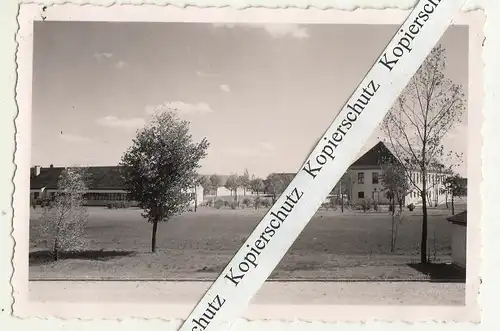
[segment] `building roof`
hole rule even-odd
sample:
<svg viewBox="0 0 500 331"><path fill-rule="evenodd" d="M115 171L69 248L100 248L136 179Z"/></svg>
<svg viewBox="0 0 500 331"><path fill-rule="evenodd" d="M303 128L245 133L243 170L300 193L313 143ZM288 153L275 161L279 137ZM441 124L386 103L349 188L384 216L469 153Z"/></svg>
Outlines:
<svg viewBox="0 0 500 331"><path fill-rule="evenodd" d="M467 211L465 211L449 217L447 217L447 220L454 224L462 225L466 226L467 224Z"/></svg>
<svg viewBox="0 0 500 331"><path fill-rule="evenodd" d="M396 158L385 145L383 142L379 142L354 162L351 166L355 168L372 167L378 167L388 162L392 163L394 162L398 162Z"/></svg>
<svg viewBox="0 0 500 331"><path fill-rule="evenodd" d="M97 190L120 190L124 189L124 184L121 178L119 166L97 166L86 168L89 176L87 185L90 188ZM59 177L64 169L64 167L52 167L48 168L40 168L40 174L31 178L30 183L30 189L40 189L45 187L47 189L57 189Z"/></svg>

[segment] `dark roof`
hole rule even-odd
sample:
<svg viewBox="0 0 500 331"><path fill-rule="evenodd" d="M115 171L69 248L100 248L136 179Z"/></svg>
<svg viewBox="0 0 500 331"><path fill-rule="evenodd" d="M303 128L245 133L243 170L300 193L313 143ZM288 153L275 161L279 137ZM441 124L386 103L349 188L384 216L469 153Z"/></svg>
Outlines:
<svg viewBox="0 0 500 331"><path fill-rule="evenodd" d="M463 225L467 225L467 211L465 211L458 214L448 217L447 216L447 220L454 224Z"/></svg>
<svg viewBox="0 0 500 331"><path fill-rule="evenodd" d="M120 166L97 166L95 167L87 167L88 177L87 187L98 190L120 190L125 188L120 175ZM58 186L58 181L64 167L55 167L51 168L41 168L38 176L30 178L30 189L40 189L44 187L48 189L56 189Z"/></svg>
<svg viewBox="0 0 500 331"><path fill-rule="evenodd" d="M392 162L398 162L395 157L385 145L383 142L379 142L373 147L354 162L350 167L359 167L376 166L380 166L385 163Z"/></svg>

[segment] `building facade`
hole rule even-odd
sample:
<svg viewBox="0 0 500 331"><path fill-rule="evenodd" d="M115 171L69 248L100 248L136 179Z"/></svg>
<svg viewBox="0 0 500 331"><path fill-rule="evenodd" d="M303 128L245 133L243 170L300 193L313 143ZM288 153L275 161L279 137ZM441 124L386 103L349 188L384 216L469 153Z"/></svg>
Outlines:
<svg viewBox="0 0 500 331"><path fill-rule="evenodd" d="M382 142L379 142L351 165L347 171L348 177L350 180L350 195L352 200L364 199L369 198L383 204L389 202L384 188L381 179L383 171L383 165L385 160L397 162L396 158ZM446 194L443 190L443 185L444 181L448 175L444 171L434 170L427 173L427 202L428 206L435 206L445 203L446 199ZM410 188L408 193L405 197L405 204L422 205L422 200L418 188L422 188L423 177L420 171L412 171L409 180Z"/></svg>
<svg viewBox="0 0 500 331"><path fill-rule="evenodd" d="M89 176L87 184L88 189L84 196L87 206L105 206L111 203L123 202L127 201L132 206L137 206L137 202L133 201L130 197L121 178L120 170L120 166L104 166L100 167L86 167ZM35 166L30 169L30 199L32 203L38 203L43 199L52 197L59 191L58 186L58 180L65 167L55 167L51 166L46 168ZM203 200L203 188L199 186L188 191L192 196L191 206L200 205Z"/></svg>

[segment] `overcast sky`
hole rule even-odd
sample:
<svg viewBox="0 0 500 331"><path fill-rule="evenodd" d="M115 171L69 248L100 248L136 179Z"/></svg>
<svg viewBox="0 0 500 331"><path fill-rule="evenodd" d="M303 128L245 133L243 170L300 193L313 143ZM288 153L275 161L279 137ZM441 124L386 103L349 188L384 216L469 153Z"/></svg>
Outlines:
<svg viewBox="0 0 500 331"><path fill-rule="evenodd" d="M296 172L314 144L330 123L399 27L394 25L271 25L245 26L181 23L109 23L75 22L35 22L32 136L32 165L116 165L126 148L130 145L136 129L148 120L148 110L162 104L169 104L179 109L183 117L191 122L192 133L196 141L206 136L211 145L200 172L226 174L234 172L242 173L246 167L251 174L264 177L271 172ZM466 27L451 27L441 39L448 56L446 76L467 89L468 40ZM466 152L465 125L453 132L445 141L445 146L458 152ZM364 150L375 144L380 133L375 132ZM465 165L458 171L465 176Z"/></svg>

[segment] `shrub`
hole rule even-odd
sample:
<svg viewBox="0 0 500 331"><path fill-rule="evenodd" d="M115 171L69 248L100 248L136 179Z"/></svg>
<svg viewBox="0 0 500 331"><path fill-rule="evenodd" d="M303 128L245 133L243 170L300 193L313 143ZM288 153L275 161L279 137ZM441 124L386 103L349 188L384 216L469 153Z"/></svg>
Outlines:
<svg viewBox="0 0 500 331"><path fill-rule="evenodd" d="M254 199L254 203L253 201L255 209L257 209L260 205L262 203L262 199L258 196Z"/></svg>
<svg viewBox="0 0 500 331"><path fill-rule="evenodd" d="M226 207L230 206L230 202L226 200L224 200L223 203L224 206Z"/></svg>
<svg viewBox="0 0 500 331"><path fill-rule="evenodd" d="M219 199L215 201L214 204L214 208L219 209L224 205L224 201L223 201Z"/></svg>
<svg viewBox="0 0 500 331"><path fill-rule="evenodd" d="M234 201L230 203L230 208L234 210L235 209L238 207L238 203L235 201Z"/></svg>
<svg viewBox="0 0 500 331"><path fill-rule="evenodd" d="M267 208L271 206L271 201L268 199L262 199L261 206L262 204L262 206Z"/></svg>
<svg viewBox="0 0 500 331"><path fill-rule="evenodd" d="M206 203L206 206L211 207L212 207L213 202L214 201L210 199L210 201L209 199Z"/></svg>
<svg viewBox="0 0 500 331"><path fill-rule="evenodd" d="M247 206L251 206L252 204L252 203L251 199L245 197L242 202L243 205Z"/></svg>
<svg viewBox="0 0 500 331"><path fill-rule="evenodd" d="M373 202L368 198L364 198L366 199L361 199L357 201L355 208L357 210L362 210L365 212L370 210L373 205Z"/></svg>
<svg viewBox="0 0 500 331"><path fill-rule="evenodd" d="M413 211L415 209L415 205L412 203L411 203L406 207L410 210L408 211Z"/></svg>
<svg viewBox="0 0 500 331"><path fill-rule="evenodd" d="M373 207L374 211L379 211L379 206L377 202L378 201L373 201Z"/></svg>

